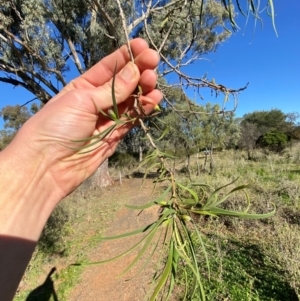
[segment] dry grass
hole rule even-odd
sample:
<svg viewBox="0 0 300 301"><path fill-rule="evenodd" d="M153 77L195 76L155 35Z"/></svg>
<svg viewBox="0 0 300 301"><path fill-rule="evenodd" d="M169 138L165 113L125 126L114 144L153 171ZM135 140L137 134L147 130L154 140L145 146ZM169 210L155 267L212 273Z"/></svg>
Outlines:
<svg viewBox="0 0 300 301"><path fill-rule="evenodd" d="M268 154L258 151L254 154L254 160L248 161L246 153L237 151L230 151L215 153L214 158L215 167L212 173L207 170L201 170L200 174L196 175L197 170L194 156L191 162L191 176L193 182L207 183L214 187L218 187L226 184L239 177L238 184L250 183L250 187L248 191L251 198L251 211L260 213L269 211L274 203L278 209L275 216L267 220L257 221L241 220L227 217L217 218L200 218L198 222L201 230L205 237L212 267L212 282L205 282L208 292L208 300L230 300L234 301L247 300L297 300L295 296L300 297L300 156L299 145L280 154ZM66 290L64 297L71 290L79 274L66 268L66 262L72 262L84 258L94 247L89 239L105 229L109 224L113 214L121 205L117 202L111 202L111 195L115 195L115 200L119 200L120 178L124 180L125 175L133 173L131 168L124 166L120 169L112 168L111 173L116 182L115 186L102 190L91 190L86 183L66 199L61 205L67 212L69 216L63 238L63 249L61 254L44 255L37 252L23 281L20 294L16 297L15 301L24 300L27 292L33 287L42 282L51 267L56 266L65 272L57 276L57 280ZM226 203L227 208L241 210L245 204L241 194L237 194ZM185 174L180 172L185 167L185 160L177 160L175 166L177 177L183 181L187 181ZM132 195L137 195L137 187L132 187ZM200 163L202 166L205 158L200 158ZM275 291L271 293L273 286L277 287ZM198 259L201 263L201 254ZM182 291L178 290L179 296Z"/></svg>

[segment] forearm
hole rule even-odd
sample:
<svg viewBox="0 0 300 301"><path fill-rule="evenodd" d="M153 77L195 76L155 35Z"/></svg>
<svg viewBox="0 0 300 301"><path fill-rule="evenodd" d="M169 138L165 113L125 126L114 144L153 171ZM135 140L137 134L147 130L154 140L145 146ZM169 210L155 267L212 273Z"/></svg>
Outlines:
<svg viewBox="0 0 300 301"><path fill-rule="evenodd" d="M25 158L24 149L16 148L15 144L0 153L0 259L0 295L2 301L12 300L19 283L31 257L42 230L48 218L58 201L57 197L53 193L54 189L50 178L47 184L47 172L45 168L38 158ZM32 160L37 160L34 162L29 162Z"/></svg>

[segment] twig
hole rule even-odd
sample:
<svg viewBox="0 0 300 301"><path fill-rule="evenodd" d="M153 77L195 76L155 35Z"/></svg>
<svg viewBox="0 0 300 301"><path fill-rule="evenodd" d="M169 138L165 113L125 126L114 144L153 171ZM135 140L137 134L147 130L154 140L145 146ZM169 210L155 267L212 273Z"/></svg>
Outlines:
<svg viewBox="0 0 300 301"><path fill-rule="evenodd" d="M130 59L133 63L134 61L134 59L131 48L128 34L126 21L125 18L124 12L121 6L120 0L117 0L117 2L119 9L122 21L122 24L123 28L127 43L129 55L130 55Z"/></svg>
<svg viewBox="0 0 300 301"><path fill-rule="evenodd" d="M36 97L32 99L21 105L19 106L21 107L25 106L29 103L33 101L39 99Z"/></svg>

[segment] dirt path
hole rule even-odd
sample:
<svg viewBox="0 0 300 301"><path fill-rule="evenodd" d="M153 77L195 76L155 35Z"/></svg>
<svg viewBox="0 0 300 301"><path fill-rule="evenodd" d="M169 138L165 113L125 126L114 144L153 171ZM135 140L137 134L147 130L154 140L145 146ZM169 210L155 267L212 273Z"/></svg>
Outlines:
<svg viewBox="0 0 300 301"><path fill-rule="evenodd" d="M69 301L106 301L110 300L127 301L139 301L146 300L151 286L151 282L155 267L151 262L149 266L135 277L133 277L139 270L138 266L133 267L133 269L124 275L119 277L118 276L135 257L136 251L113 262L102 265L88 266L85 269L78 284L70 294ZM155 207L145 210L140 215L138 210L130 210L124 207L116 212L113 222L107 231L105 235L109 236L124 233L141 227L157 219L159 209ZM132 204L136 205L146 203L149 199L153 185L150 181L146 181L142 189L139 189L142 183L141 179L131 179L126 181L120 188L118 195L121 199L121 204ZM123 239L104 242L95 247L89 257L91 261L96 261L108 259L125 251L140 240L141 236L133 236ZM112 194L111 201L117 197Z"/></svg>

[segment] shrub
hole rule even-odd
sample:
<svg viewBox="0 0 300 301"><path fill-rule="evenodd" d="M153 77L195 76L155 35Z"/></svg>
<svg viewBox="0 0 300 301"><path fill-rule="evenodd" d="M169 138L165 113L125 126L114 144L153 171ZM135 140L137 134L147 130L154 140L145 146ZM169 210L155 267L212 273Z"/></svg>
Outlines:
<svg viewBox="0 0 300 301"><path fill-rule="evenodd" d="M136 156L132 154L126 153L116 152L110 157L109 162L110 166L117 166L121 168L128 167L130 168L131 167L135 166L137 162Z"/></svg>
<svg viewBox="0 0 300 301"><path fill-rule="evenodd" d="M66 251L66 238L70 231L69 225L71 220L71 214L69 210L65 207L63 203L58 205L49 218L38 243L38 249L44 253L49 254L54 254L65 255Z"/></svg>
<svg viewBox="0 0 300 301"><path fill-rule="evenodd" d="M285 134L281 132L275 131L270 131L259 137L257 144L262 147L265 147L271 150L271 151L280 152L285 148L288 141L288 136Z"/></svg>

